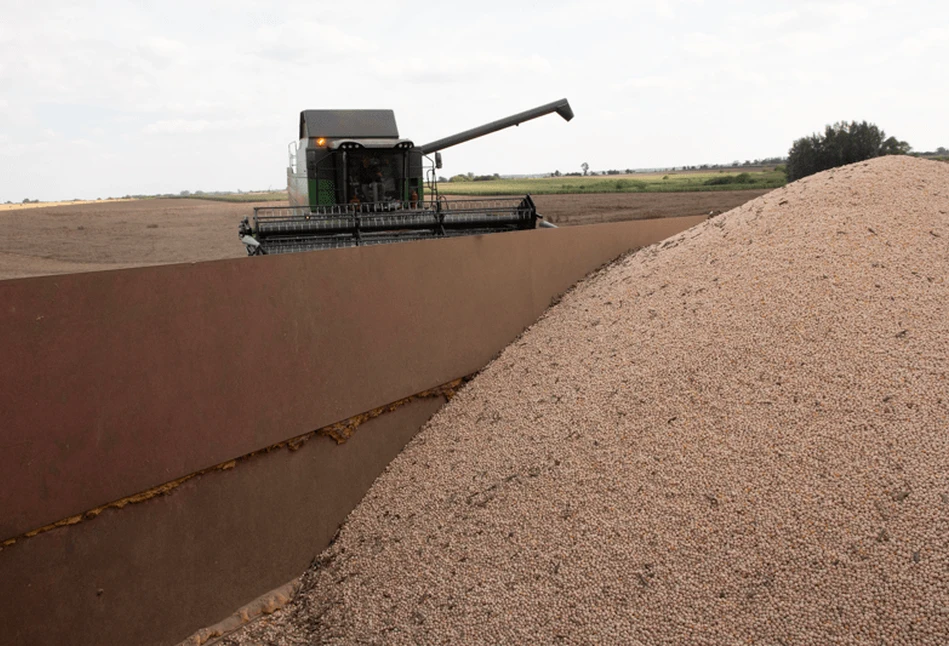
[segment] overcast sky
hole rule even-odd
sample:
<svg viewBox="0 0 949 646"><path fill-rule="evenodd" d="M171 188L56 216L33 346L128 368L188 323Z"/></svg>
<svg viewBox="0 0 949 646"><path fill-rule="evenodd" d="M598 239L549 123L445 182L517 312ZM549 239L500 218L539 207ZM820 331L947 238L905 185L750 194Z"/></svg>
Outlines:
<svg viewBox="0 0 949 646"><path fill-rule="evenodd" d="M779 2L710 0L494 2L310 1L277 5L246 0L171 2L73 2L0 0L0 200L90 198L166 192L285 188L286 144L296 138L300 110L320 108L392 108L402 135L419 144L566 96L577 115L570 124L553 115L444 151L446 175L464 172L507 174L578 170L584 161L593 169L634 168L725 162L786 154L793 140L839 120L869 120L921 151L949 145L949 3L941 1Z"/></svg>

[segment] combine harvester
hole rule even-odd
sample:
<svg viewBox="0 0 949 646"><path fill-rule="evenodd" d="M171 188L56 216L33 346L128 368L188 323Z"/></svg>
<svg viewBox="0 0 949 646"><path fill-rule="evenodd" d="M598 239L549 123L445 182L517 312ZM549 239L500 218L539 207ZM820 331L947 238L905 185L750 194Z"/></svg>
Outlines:
<svg viewBox="0 0 949 646"><path fill-rule="evenodd" d="M450 200L438 195L435 172L442 167L440 150L555 112L569 122L574 115L566 98L419 146L400 137L392 110L306 110L300 113L299 143L291 142L288 175L289 207L256 207L252 221L245 218L238 231L250 255L272 254L530 229L555 226L540 217L531 197Z"/></svg>

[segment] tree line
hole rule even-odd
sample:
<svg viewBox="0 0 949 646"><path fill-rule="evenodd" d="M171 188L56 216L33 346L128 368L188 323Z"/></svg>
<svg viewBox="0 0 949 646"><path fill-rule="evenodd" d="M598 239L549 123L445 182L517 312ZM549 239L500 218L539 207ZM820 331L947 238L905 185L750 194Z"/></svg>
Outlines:
<svg viewBox="0 0 949 646"><path fill-rule="evenodd" d="M823 133L814 133L794 141L786 158L778 157L740 161L736 160L730 165L719 164L676 167L671 170L702 170L769 165L775 165L786 172L788 181L793 181L829 169L885 155L911 154L913 148L905 141L889 136L874 124L864 121L841 122L826 126ZM588 162L582 162L580 172L561 173L560 169L549 173L549 177L561 177L634 174L632 169L618 170L590 171ZM477 176L470 172L453 176L449 179L438 177L441 182L489 181L501 178L498 174ZM949 150L939 146L935 151L916 153L920 156L942 158L949 157Z"/></svg>
<svg viewBox="0 0 949 646"><path fill-rule="evenodd" d="M908 154L912 149L909 144L892 136L887 137L885 131L866 121L852 123L842 122L827 126L822 134L816 133L796 140L789 151L786 167L788 180L793 181L821 171L885 155Z"/></svg>

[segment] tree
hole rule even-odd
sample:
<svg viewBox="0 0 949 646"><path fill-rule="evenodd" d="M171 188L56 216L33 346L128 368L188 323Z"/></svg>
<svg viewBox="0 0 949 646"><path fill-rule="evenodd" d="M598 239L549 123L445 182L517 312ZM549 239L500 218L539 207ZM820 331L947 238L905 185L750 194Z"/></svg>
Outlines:
<svg viewBox="0 0 949 646"><path fill-rule="evenodd" d="M585 177L588 173L589 169L589 165L586 161L581 164L581 168L583 172L583 174Z"/></svg>
<svg viewBox="0 0 949 646"><path fill-rule="evenodd" d="M876 126L865 121L859 123L855 121L849 123L841 122L826 126L823 135L815 134L796 140L790 149L786 167L789 182L821 171L883 155L906 154L912 149L908 144L893 137L886 138L885 133Z"/></svg>
<svg viewBox="0 0 949 646"><path fill-rule="evenodd" d="M911 150L911 148L906 141L900 141L891 136L884 142L881 148L881 155L895 155L908 154Z"/></svg>

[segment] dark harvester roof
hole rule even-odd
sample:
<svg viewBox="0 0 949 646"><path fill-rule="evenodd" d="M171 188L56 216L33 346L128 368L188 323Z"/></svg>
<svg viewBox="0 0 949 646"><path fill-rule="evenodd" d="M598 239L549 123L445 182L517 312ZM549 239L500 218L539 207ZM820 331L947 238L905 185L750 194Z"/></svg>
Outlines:
<svg viewBox="0 0 949 646"><path fill-rule="evenodd" d="M337 138L347 137L360 138L398 138L398 132L393 110L305 110L300 113L300 138L316 137Z"/></svg>

